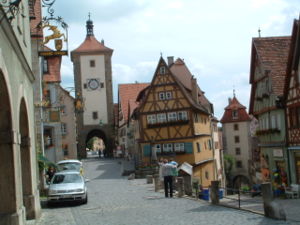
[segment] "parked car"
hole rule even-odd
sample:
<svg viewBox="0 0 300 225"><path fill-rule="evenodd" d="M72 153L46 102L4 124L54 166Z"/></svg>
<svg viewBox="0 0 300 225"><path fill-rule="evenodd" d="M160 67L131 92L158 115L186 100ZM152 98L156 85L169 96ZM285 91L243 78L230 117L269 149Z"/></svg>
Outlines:
<svg viewBox="0 0 300 225"><path fill-rule="evenodd" d="M76 171L67 170L65 171L57 172L53 177L49 185L48 194L48 203L52 204L51 203L63 201L77 201L86 204L88 201L86 182L80 172Z"/></svg>
<svg viewBox="0 0 300 225"><path fill-rule="evenodd" d="M83 174L83 169L82 162L78 160L72 159L70 160L64 160L57 162L58 169L59 171L68 170L73 170L77 171L81 173L82 176Z"/></svg>

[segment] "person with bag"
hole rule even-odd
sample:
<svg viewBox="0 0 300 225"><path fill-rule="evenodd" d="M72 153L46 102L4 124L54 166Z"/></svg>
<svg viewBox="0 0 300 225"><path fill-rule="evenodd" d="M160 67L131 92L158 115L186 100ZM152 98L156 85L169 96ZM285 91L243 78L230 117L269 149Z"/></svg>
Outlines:
<svg viewBox="0 0 300 225"><path fill-rule="evenodd" d="M168 198L168 197L172 198L173 196L173 171L175 167L176 169L176 165L170 163L169 164L167 159L164 159L164 164L162 166L162 174L164 178L164 183L165 197Z"/></svg>

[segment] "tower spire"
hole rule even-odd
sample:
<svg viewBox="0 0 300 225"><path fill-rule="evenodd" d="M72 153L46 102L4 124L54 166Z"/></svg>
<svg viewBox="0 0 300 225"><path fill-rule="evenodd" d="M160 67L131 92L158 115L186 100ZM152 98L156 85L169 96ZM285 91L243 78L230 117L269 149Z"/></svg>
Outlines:
<svg viewBox="0 0 300 225"><path fill-rule="evenodd" d="M91 14L89 12L88 16L89 18L86 23L87 35L88 36L94 36L93 31L93 22L90 18Z"/></svg>

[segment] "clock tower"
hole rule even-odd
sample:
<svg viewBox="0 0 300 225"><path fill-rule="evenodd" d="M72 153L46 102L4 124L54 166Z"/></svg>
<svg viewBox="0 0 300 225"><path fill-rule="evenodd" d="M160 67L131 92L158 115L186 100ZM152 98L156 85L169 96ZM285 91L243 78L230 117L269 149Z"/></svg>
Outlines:
<svg viewBox="0 0 300 225"><path fill-rule="evenodd" d="M73 63L74 69L75 96L76 102L78 101L81 107L77 107L76 113L77 125L78 156L81 158L86 158L86 147L87 143L91 138L96 137L101 138L105 144L105 150L107 155L111 154L113 143L113 111L112 76L111 58L113 50L105 46L103 40L100 42L95 38L93 30L93 23L90 18L86 23L86 37L83 43L77 48L71 52L71 59Z"/></svg>

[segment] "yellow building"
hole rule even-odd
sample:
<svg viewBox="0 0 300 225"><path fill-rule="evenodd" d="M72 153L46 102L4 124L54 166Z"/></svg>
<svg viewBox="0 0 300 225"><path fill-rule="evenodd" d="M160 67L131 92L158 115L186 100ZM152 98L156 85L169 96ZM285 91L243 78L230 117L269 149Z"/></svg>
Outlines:
<svg viewBox="0 0 300 225"><path fill-rule="evenodd" d="M190 73L183 60L178 59L173 63L173 57L168 57L168 66L162 57L159 62L150 86L139 95L137 100L139 101L140 105L136 112L139 124L139 130L140 134L139 138L141 157L144 164L148 164L156 160L161 157L166 158L173 158L180 164L187 162L193 166L193 177L198 178L203 186L210 185L211 180L215 180L214 146L213 146L211 122L213 109L212 104L208 101L199 87L196 80Z"/></svg>

